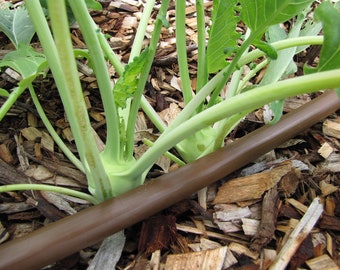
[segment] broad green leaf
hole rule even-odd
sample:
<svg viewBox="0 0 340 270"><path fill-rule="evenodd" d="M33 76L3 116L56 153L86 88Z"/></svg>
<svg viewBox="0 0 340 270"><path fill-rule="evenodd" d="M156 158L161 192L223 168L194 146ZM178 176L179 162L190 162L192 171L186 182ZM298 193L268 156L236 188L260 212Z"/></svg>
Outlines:
<svg viewBox="0 0 340 270"><path fill-rule="evenodd" d="M280 51L277 60L271 62L268 67L264 77L262 81L261 80L261 85L272 83L280 79L285 78L289 75L295 73L298 68L293 60L293 55L298 53L303 50L308 46L301 46L296 48L292 48ZM321 29L321 23L315 23L314 19L309 19L306 23L305 20L306 16L311 9L307 9L299 14L288 36L289 37L294 37L306 35L315 35L319 33ZM272 118L266 122L270 124L274 124L278 122L282 116L284 104L284 100L280 100L269 103L270 114L272 114ZM267 41L272 43L281 40L286 39L287 35L285 31L277 24L269 27L266 37Z"/></svg>
<svg viewBox="0 0 340 270"><path fill-rule="evenodd" d="M21 75L23 79L18 83L18 87L16 87L12 90L7 99L0 109L0 121L5 116L8 111L18 98L28 86L32 83L35 78L43 72L43 70L47 68L47 61L44 55L36 52L29 45L19 44L18 49L7 54L5 56L0 62L0 67L10 67Z"/></svg>
<svg viewBox="0 0 340 270"><path fill-rule="evenodd" d="M4 9L0 8L0 30L4 32L7 37L9 38L17 49L20 43L29 44L35 32L34 28L30 19L28 13L24 7L19 7L15 9L9 9L8 7Z"/></svg>
<svg viewBox="0 0 340 270"><path fill-rule="evenodd" d="M281 79L285 78L291 74L295 73L297 69L295 62L293 61L293 57L296 53L297 48L293 47L278 52L278 58L270 63L264 76L260 84L263 85L275 82ZM274 42L285 39L290 38L298 37L300 35L302 27L305 21L307 10L305 10L298 15L296 20L293 25L288 35L285 32L279 25L270 26L267 33L267 38L270 42ZM279 121L282 115L283 108L284 104L284 100L280 100L269 103L269 107L273 117L269 122L270 124L274 124Z"/></svg>
<svg viewBox="0 0 340 270"><path fill-rule="evenodd" d="M87 7L90 9L98 11L102 10L102 6L101 5L98 1L94 0L85 0Z"/></svg>
<svg viewBox="0 0 340 270"><path fill-rule="evenodd" d="M6 90L2 88L0 88L0 96L8 97L9 96L9 92Z"/></svg>
<svg viewBox="0 0 340 270"><path fill-rule="evenodd" d="M318 7L315 12L316 19L320 19L323 25L324 41L320 54L320 60L317 69L319 71L325 71L333 69L340 68L340 12L332 6L331 2L322 2Z"/></svg>
<svg viewBox="0 0 340 270"><path fill-rule="evenodd" d="M209 39L207 47L207 57L208 73L213 73L223 68L227 65L226 58L228 55L235 51L237 44L237 40L240 36L235 30L239 19L235 16L236 0L224 1L226 0L214 0L213 12L212 17L212 25L209 32Z"/></svg>
<svg viewBox="0 0 340 270"><path fill-rule="evenodd" d="M240 0L241 6L241 11L240 16L244 23L254 32L259 32L258 34L260 35L266 31L269 26L287 21L313 2L313 0Z"/></svg>
<svg viewBox="0 0 340 270"><path fill-rule="evenodd" d="M117 107L121 108L125 108L127 99L133 97L138 85L139 77L143 70L145 62L147 61L149 51L147 47L138 57L135 57L133 61L125 66L125 70L123 74L116 83L114 87L114 100Z"/></svg>
<svg viewBox="0 0 340 270"><path fill-rule="evenodd" d="M11 68L20 74L24 79L35 75L42 71L47 65L47 61L45 55L37 52L31 47L29 45L19 44L18 49L7 54L5 56L1 62L0 60L0 67L6 67L6 66Z"/></svg>

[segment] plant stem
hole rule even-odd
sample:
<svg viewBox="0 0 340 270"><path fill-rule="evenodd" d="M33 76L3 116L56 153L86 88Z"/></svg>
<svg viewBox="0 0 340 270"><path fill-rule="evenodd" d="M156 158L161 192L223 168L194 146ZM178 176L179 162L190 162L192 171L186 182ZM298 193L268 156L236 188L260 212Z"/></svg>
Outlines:
<svg viewBox="0 0 340 270"><path fill-rule="evenodd" d="M189 74L188 67L188 63L186 47L186 40L185 21L186 17L185 15L186 1L180 0L176 0L176 42L178 61L179 70L184 101L185 104L187 104L191 101L192 97L192 92Z"/></svg>
<svg viewBox="0 0 340 270"><path fill-rule="evenodd" d="M74 155L61 139L57 133L54 129L47 117L44 111L32 85L29 85L29 90L33 101L41 119L43 122L46 128L52 137L55 142L66 156L78 169L84 173L85 173L84 167L80 160Z"/></svg>
<svg viewBox="0 0 340 270"><path fill-rule="evenodd" d="M206 60L206 41L205 20L205 14L204 5L202 0L196 0L197 23L198 47L198 58L197 63L198 61L197 80L196 90L197 92L207 83L208 79L208 74Z"/></svg>
<svg viewBox="0 0 340 270"><path fill-rule="evenodd" d="M143 95L141 98L141 107L151 121L161 133L162 132L168 127L166 125L147 100Z"/></svg>
<svg viewBox="0 0 340 270"><path fill-rule="evenodd" d="M237 88L236 94L239 94L240 92L246 85L252 77L253 77L261 70L266 66L268 65L270 61L267 59L263 60L263 61L256 65L257 66L248 72L239 83L238 90Z"/></svg>
<svg viewBox="0 0 340 270"><path fill-rule="evenodd" d="M158 159L159 153L163 153L187 137L215 122L243 111L253 110L270 102L301 94L315 92L324 89L332 89L340 86L340 77L339 75L340 69L338 69L304 76L282 81L259 87L252 91L247 91L222 102L192 117L183 123L176 127L166 134L166 136L162 135L146 153L138 160L134 171L137 175L142 172Z"/></svg>
<svg viewBox="0 0 340 270"><path fill-rule="evenodd" d="M86 193L81 192L71 189L62 187L54 186L43 184L12 184L10 185L6 185L0 186L0 193L5 192L15 191L26 190L36 190L53 192L73 196L71 197L76 197L90 202L93 204L98 204L99 202L96 198Z"/></svg>
<svg viewBox="0 0 340 270"><path fill-rule="evenodd" d="M141 19L139 23L138 27L131 50L129 59L129 63L133 61L134 58L140 54L142 47L146 30L151 14L155 4L155 0L148 0L145 5L144 8Z"/></svg>
<svg viewBox="0 0 340 270"><path fill-rule="evenodd" d="M74 1L69 1L69 3L80 27L90 54L97 80L101 96L106 117L107 135L106 146L104 150L105 156L110 158L112 162L120 160L120 147L119 124L119 119L116 106L113 100L113 87L109 75L105 59L96 32L99 31L96 27L88 11L86 4L83 0L72 0Z"/></svg>
<svg viewBox="0 0 340 270"><path fill-rule="evenodd" d="M117 56L111 48L104 36L103 33L99 32L101 33L97 33L98 40L102 49L112 65L113 65L119 75L122 76L122 75L124 71L124 67Z"/></svg>
<svg viewBox="0 0 340 270"><path fill-rule="evenodd" d="M322 45L324 40L323 36L300 36L302 37L290 38L272 43L270 44L277 50L281 50L293 47L295 47L307 45ZM256 49L242 56L238 62L238 66L242 66L247 64L258 58L259 58L265 55L265 53L258 49Z"/></svg>
<svg viewBox="0 0 340 270"><path fill-rule="evenodd" d="M185 107L181 112L174 120L169 127L165 130L164 134L165 134L185 121L191 117L194 113L196 109L213 90L222 82L227 78L224 76L230 76L230 65L225 68L216 74L195 96ZM319 45L323 43L323 37L317 36L319 37L311 36L306 36L304 37L294 38L281 41L270 44L276 49L279 50L297 46L309 45ZM264 56L266 54L258 49L246 54L241 57L237 64L240 67L249 63L260 57Z"/></svg>
<svg viewBox="0 0 340 270"><path fill-rule="evenodd" d="M70 37L66 12L65 2L63 0L49 1L50 13L52 26L56 43L54 43L51 33L41 6L39 0L26 0L25 3L31 19L34 26L55 79L74 136L80 158L83 163L89 186L90 191L100 202L112 196L111 186L107 175L104 169L95 143L78 76L77 69L73 53L73 49Z"/></svg>
<svg viewBox="0 0 340 270"><path fill-rule="evenodd" d="M164 156L168 158L174 162L178 165L180 166L184 166L186 163L180 159L178 157L167 151L167 152L164 153ZM147 139L143 139L143 143L148 146L151 147L152 147L154 143L151 141Z"/></svg>
<svg viewBox="0 0 340 270"><path fill-rule="evenodd" d="M135 92L133 101L132 102L128 120L128 124L126 133L127 135L127 143L126 147L125 158L132 157L133 155L133 146L135 125L139 108L143 93L149 74L153 61L156 51L161 31L162 26L163 24L162 17L165 18L169 3L169 0L163 0L156 20L154 25L154 29L151 40L150 39L149 51L145 65L139 79L136 92Z"/></svg>
<svg viewBox="0 0 340 270"><path fill-rule="evenodd" d="M230 63L226 68L224 72L224 76L220 82L218 83L216 88L210 97L210 99L208 103L208 108L212 106L216 103L217 98L220 94L221 91L229 79L231 75L237 67L238 62L241 57L251 44L253 40L257 35L257 33L253 32L255 33L250 33L249 37L244 41L238 50L233 59Z"/></svg>
<svg viewBox="0 0 340 270"><path fill-rule="evenodd" d="M19 86L19 87L14 88L10 94L7 98L5 102L1 105L0 110L0 121L4 118L7 113L16 101L19 98L26 88L22 87Z"/></svg>

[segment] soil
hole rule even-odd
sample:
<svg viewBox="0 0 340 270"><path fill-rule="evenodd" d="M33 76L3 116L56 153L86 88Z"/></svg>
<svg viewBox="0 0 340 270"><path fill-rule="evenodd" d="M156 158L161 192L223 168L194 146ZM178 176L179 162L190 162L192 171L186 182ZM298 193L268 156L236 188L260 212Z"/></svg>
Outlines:
<svg viewBox="0 0 340 270"><path fill-rule="evenodd" d="M334 114L242 169L156 215L125 230L127 241L116 269L162 269L166 263L168 269L197 269L188 267L198 262L193 251L208 262L213 263L222 259L213 252L223 250L224 269L266 269L289 240L289 235L301 220L315 198L319 197L324 207L324 213L316 222L313 230L302 239L296 252L289 260L288 269L338 269L340 265L340 143L339 114ZM28 92L24 92L0 124L0 184L23 183L28 181L60 185L86 191L86 178L64 156L48 134L38 115ZM23 236L40 227L90 206L86 202L52 194L47 192L25 191L0 194L0 243ZM169 13L170 28L163 30L160 44L145 91L146 98L166 122L170 122L183 107L175 48L174 27L174 2ZM110 44L123 61L127 60L142 8L141 1L122 1L103 1L104 10L92 12L92 16L106 34L111 35ZM36 79L35 88L48 118L72 151L77 152L52 75ZM86 61L79 61L81 80L93 128L101 140L106 141L105 118L95 78L89 74ZM192 86L195 91L197 63L195 12L192 1L187 2L187 31L188 53ZM45 269L86 269L98 249L97 245L85 249ZM226 140L227 144L262 126L265 110L261 109L249 115L237 126ZM141 137L157 138L159 132L140 111L135 152L137 158L146 147L141 143ZM295 61L300 68L305 62L312 64L316 62L320 48L312 47L296 56ZM148 179L176 169L176 165L164 157L151 170ZM291 111L314 98L316 94L286 99L284 113ZM16 86L18 78L4 70L0 78L0 87L9 90ZM13 47L8 39L0 32L0 58ZM75 25L72 29L72 37L75 47L85 48L80 31ZM236 185L241 181L253 183L252 190L243 190ZM213 1L206 1L207 16L209 16ZM39 50L39 42L34 38L33 46ZM113 79L119 78L112 68L111 73ZM262 72L254 80L261 81ZM150 32L151 27L146 34L146 44ZM245 31L241 24L238 31ZM154 12L149 21L156 17ZM301 74L300 69L294 76ZM176 268L175 263L183 267Z"/></svg>

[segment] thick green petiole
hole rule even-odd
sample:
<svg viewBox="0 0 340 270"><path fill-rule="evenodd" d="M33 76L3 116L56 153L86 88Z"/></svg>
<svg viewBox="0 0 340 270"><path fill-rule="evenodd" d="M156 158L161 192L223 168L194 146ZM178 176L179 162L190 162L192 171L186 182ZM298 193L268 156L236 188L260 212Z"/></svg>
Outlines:
<svg viewBox="0 0 340 270"><path fill-rule="evenodd" d="M222 102L192 117L186 121L170 130L166 135L162 135L146 153L138 160L133 172L137 174L143 171L156 161L160 153L163 153L189 136L202 129L227 117L232 116L240 112L253 110L273 101L283 99L301 94L314 92L325 89L331 89L340 87L340 69L326 71L282 81L259 87L252 91L247 91Z"/></svg>
<svg viewBox="0 0 340 270"><path fill-rule="evenodd" d="M25 3L38 35L57 85L75 140L77 146L80 159L83 164L88 181L90 191L100 202L112 196L112 191L109 179L102 164L97 147L95 143L83 96L73 52L73 49L70 37L65 4L65 0L52 0L48 1L54 40L53 39L40 4L38 0L27 0Z"/></svg>
<svg viewBox="0 0 340 270"><path fill-rule="evenodd" d="M6 185L0 186L0 193L5 192L15 191L26 190L36 190L54 192L63 194L82 199L90 202L94 204L98 204L99 202L96 198L86 193L81 192L71 189L62 187L46 185L47 184L12 184L10 185Z"/></svg>

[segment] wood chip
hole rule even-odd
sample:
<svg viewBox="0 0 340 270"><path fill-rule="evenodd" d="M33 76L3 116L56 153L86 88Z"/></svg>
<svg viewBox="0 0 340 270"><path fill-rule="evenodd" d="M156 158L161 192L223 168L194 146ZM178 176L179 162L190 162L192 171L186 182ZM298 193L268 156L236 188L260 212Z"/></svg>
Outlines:
<svg viewBox="0 0 340 270"><path fill-rule="evenodd" d="M332 152L334 153L331 153L323 164L324 168L326 168L330 170L335 173L340 172L340 154L336 153Z"/></svg>
<svg viewBox="0 0 340 270"><path fill-rule="evenodd" d="M215 209L214 218L215 220L222 221L227 221L240 220L241 218L250 217L252 213L251 212L249 208L250 207L240 207L236 205L232 204L218 204L213 208Z"/></svg>
<svg viewBox="0 0 340 270"><path fill-rule="evenodd" d="M13 164L14 162L14 158L9 149L7 144L0 144L0 159L4 160L5 162L9 164Z"/></svg>
<svg viewBox="0 0 340 270"><path fill-rule="evenodd" d="M223 269L224 265L224 262L226 258L227 251L228 247L222 247L217 249L188 253L172 255L167 256L167 258L165 266L165 270L180 270L184 269L189 270L203 269L210 270L214 270Z"/></svg>
<svg viewBox="0 0 340 270"><path fill-rule="evenodd" d="M152 253L151 258L149 263L152 270L155 270L160 269L161 252L160 250L156 250L156 251Z"/></svg>
<svg viewBox="0 0 340 270"><path fill-rule="evenodd" d="M77 213L77 211L61 196L59 196L59 194L53 192L41 191L40 192L41 194L44 198L46 200L55 206L60 210L64 211L70 215Z"/></svg>
<svg viewBox="0 0 340 270"><path fill-rule="evenodd" d="M52 153L54 152L54 141L52 137L46 132L43 131L42 133L41 142L41 147L48 151Z"/></svg>
<svg viewBox="0 0 340 270"><path fill-rule="evenodd" d="M261 220L259 222L258 229L252 240L250 248L255 251L259 252L264 247L274 238L278 208L277 209L278 194L276 186L267 191L263 199L262 207Z"/></svg>
<svg viewBox="0 0 340 270"><path fill-rule="evenodd" d="M289 203L293 206L298 210L302 212L303 213L305 213L307 210L309 208L298 201L292 198L288 198L290 199L287 199L288 204Z"/></svg>
<svg viewBox="0 0 340 270"><path fill-rule="evenodd" d="M174 103L171 103L169 107L169 108L166 109L160 112L159 114L163 121L168 125L172 124L171 123L177 116L181 111L178 105Z"/></svg>
<svg viewBox="0 0 340 270"><path fill-rule="evenodd" d="M64 129L63 129L62 133L65 138L70 142L72 142L74 139L71 129L68 127Z"/></svg>
<svg viewBox="0 0 340 270"><path fill-rule="evenodd" d="M224 184L220 187L216 197L213 202L214 204L223 203L231 203L240 202L257 199L261 198L264 192L272 187L280 181L282 177L292 170L292 165L290 161L284 161L279 165L271 170L256 174L244 177L237 178L229 181Z"/></svg>
<svg viewBox="0 0 340 270"><path fill-rule="evenodd" d="M327 142L326 142L324 143L323 143L321 147L318 149L318 153L324 158L327 159L331 154L334 150L332 146Z"/></svg>
<svg viewBox="0 0 340 270"><path fill-rule="evenodd" d="M316 223L319 219L323 211L323 207L321 203L319 198L315 198L305 214L293 231L289 236L288 240L283 247L279 253L277 257L269 269L271 270L284 269L288 264L290 260L302 242L308 235L313 228Z"/></svg>
<svg viewBox="0 0 340 270"><path fill-rule="evenodd" d="M245 236L246 235L252 236L256 234L259 226L260 225L260 221L255 219L246 218L242 218L242 228L244 232Z"/></svg>
<svg viewBox="0 0 340 270"><path fill-rule="evenodd" d="M25 202L19 202L17 203L10 202L6 203L1 203L0 206L0 213L2 214L7 213L5 214L10 214L25 211L30 210L34 208L34 207L30 205Z"/></svg>
<svg viewBox="0 0 340 270"><path fill-rule="evenodd" d="M32 127L29 127L25 128L21 130L21 134L28 140L29 140L33 141L42 136L42 132L37 129L37 128Z"/></svg>
<svg viewBox="0 0 340 270"><path fill-rule="evenodd" d="M149 255L157 250L161 250L167 248L175 242L176 236L176 218L171 215L166 216L164 215L160 215L158 216L154 216L143 222L140 238L139 237L138 250L140 252L144 252Z"/></svg>
<svg viewBox="0 0 340 270"><path fill-rule="evenodd" d="M306 263L311 270L327 269L328 270L339 270L339 268L333 260L326 254L320 256L306 261Z"/></svg>
<svg viewBox="0 0 340 270"><path fill-rule="evenodd" d="M0 223L0 244L4 242L10 238L10 235L6 228L3 226L1 222Z"/></svg>
<svg viewBox="0 0 340 270"><path fill-rule="evenodd" d="M229 245L230 250L239 255L245 255L250 258L255 260L259 257L259 253L255 252L252 251L245 246L234 242Z"/></svg>
<svg viewBox="0 0 340 270"><path fill-rule="evenodd" d="M215 232L209 231L203 231L199 229L189 226L180 224L176 224L176 229L187 233L191 233L199 235L205 235L218 239L230 241L235 241L235 238L230 236ZM243 244L247 244L246 243L245 241L239 241L242 242Z"/></svg>
<svg viewBox="0 0 340 270"><path fill-rule="evenodd" d="M338 139L340 139L340 117L338 117L334 120L326 119L323 124L322 130L323 128L323 133L328 136L334 137Z"/></svg>
<svg viewBox="0 0 340 270"><path fill-rule="evenodd" d="M136 12L140 10L135 6L132 6L119 1L111 1L109 6L108 9L110 10L114 10L116 8L126 11L131 12Z"/></svg>
<svg viewBox="0 0 340 270"><path fill-rule="evenodd" d="M320 186L322 194L322 195L326 196L331 194L339 190L339 187L335 186L332 184L326 183L324 180L320 182Z"/></svg>

